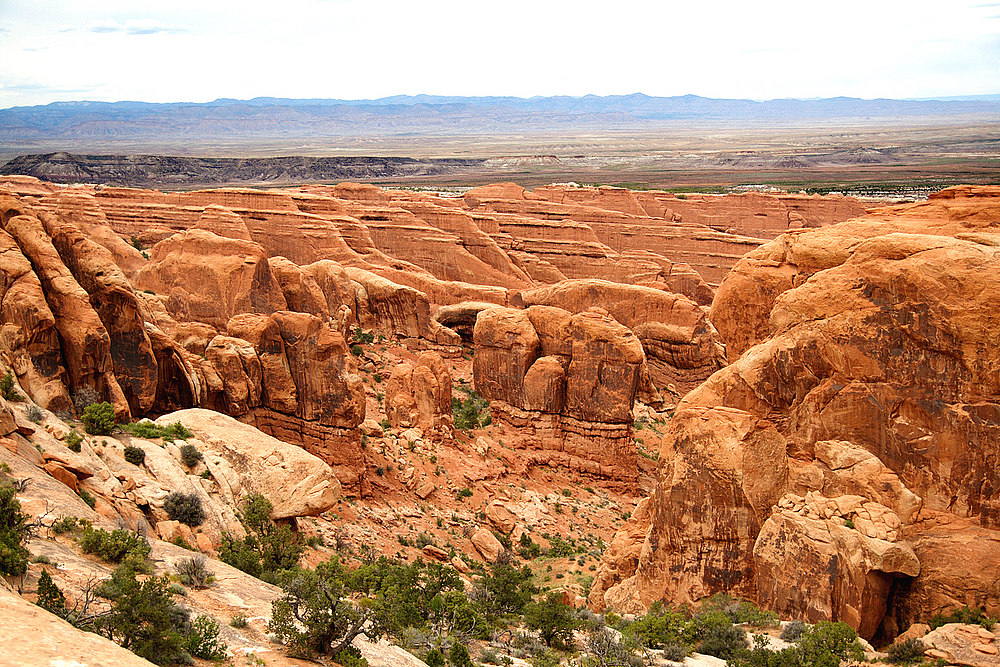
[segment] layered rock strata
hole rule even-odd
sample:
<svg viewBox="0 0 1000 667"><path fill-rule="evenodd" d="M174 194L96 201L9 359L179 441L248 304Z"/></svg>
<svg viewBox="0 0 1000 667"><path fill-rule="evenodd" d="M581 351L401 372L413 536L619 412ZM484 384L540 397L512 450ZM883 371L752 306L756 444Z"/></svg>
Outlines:
<svg viewBox="0 0 1000 667"><path fill-rule="evenodd" d="M711 314L729 348L731 361L681 401L660 454L662 466L648 509L634 519L597 572L591 605L641 609L660 599L675 604L694 601L718 591L745 595L788 616L848 622L866 637L893 637L913 622L964 604L1000 613L994 549L1000 528L997 458L1000 454L1000 358L994 343L1000 292L994 288L1000 264L1000 188L955 188L919 204L880 209L866 217L830 227L789 233L751 253L721 286Z"/></svg>
<svg viewBox="0 0 1000 667"><path fill-rule="evenodd" d="M554 307L537 306L522 310L496 307L479 312L474 333L476 350L473 362L475 389L490 401L494 418L518 428L526 438L527 446L593 475L635 477L636 471L631 412L646 359L637 336L598 308L576 314Z"/></svg>

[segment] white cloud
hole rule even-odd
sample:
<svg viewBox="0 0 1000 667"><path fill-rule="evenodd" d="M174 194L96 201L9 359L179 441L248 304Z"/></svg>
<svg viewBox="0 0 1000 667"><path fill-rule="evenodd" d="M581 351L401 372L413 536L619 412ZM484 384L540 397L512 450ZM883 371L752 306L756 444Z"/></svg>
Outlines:
<svg viewBox="0 0 1000 667"><path fill-rule="evenodd" d="M836 6L777 0L754 3L719 0L685 3L620 0L614 4L556 0L507 0L502 3L471 3L466 0L284 0L280 3L246 0L103 0L99 3L64 0L0 0L6 33L0 43L0 73L45 84L35 96L0 88L0 104L55 102L59 91L82 85L92 87L91 100L206 101L217 98L286 97L373 98L398 94L495 95L569 95L633 93L753 98L855 96L917 97L1000 92L1000 22L991 19L1000 3L978 0L954 1L944 10L938 0L841 0Z"/></svg>
<svg viewBox="0 0 1000 667"><path fill-rule="evenodd" d="M162 33L177 33L184 32L186 28L175 25L168 25L152 19L128 19L123 23L113 20L100 20L91 22L86 28L89 32L101 34L114 33L122 33L130 35L144 35Z"/></svg>

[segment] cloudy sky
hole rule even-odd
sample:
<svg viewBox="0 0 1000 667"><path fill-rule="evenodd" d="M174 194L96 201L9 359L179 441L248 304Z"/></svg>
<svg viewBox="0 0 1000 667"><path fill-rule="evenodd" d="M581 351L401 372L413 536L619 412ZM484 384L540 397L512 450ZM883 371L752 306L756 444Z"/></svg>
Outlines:
<svg viewBox="0 0 1000 667"><path fill-rule="evenodd" d="M258 96L360 99L402 94L487 95L681 94L762 99L785 97L921 97L1000 93L1000 0L839 0L835 2L694 0L684 2L507 0L492 2L469 0L170 0L0 0L0 108L72 100L208 101L223 97L244 99Z"/></svg>

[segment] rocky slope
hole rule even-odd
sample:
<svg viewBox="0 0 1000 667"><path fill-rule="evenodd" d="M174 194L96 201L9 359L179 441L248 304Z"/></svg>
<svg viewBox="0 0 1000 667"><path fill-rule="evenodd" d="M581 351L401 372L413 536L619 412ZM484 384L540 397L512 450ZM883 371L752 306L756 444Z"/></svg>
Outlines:
<svg viewBox="0 0 1000 667"><path fill-rule="evenodd" d="M1000 266L1000 187L957 187L917 204L877 209L851 221L819 229L788 232L745 256L724 280L715 297L710 315L731 361L681 400L660 451L660 468L656 490L638 508L606 554L591 594L592 606L639 610L661 599L673 604L692 602L720 590L747 596L785 616L846 621L867 637L893 637L913 622L964 604L1000 613L996 552L1000 527L996 496L1000 434L1000 360L994 340L1000 303L996 276Z"/></svg>

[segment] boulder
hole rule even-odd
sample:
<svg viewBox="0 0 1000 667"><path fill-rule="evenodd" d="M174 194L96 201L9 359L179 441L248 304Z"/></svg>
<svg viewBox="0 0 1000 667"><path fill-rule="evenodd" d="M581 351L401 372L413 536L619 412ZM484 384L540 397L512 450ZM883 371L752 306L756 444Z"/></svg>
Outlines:
<svg viewBox="0 0 1000 667"><path fill-rule="evenodd" d="M204 446L204 455L213 454L224 459L237 477L243 493L260 493L269 499L273 506L272 518L277 519L317 515L333 507L340 494L340 484L329 465L299 447L287 444L231 417L203 409L188 409L165 415L157 419L156 423L163 425L179 421L192 431Z"/></svg>

